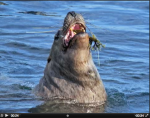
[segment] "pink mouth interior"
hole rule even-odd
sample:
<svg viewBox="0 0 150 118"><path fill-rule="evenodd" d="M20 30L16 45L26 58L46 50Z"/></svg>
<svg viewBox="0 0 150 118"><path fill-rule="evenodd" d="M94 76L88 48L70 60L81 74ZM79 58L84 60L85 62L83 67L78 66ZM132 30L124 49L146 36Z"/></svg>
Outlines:
<svg viewBox="0 0 150 118"><path fill-rule="evenodd" d="M81 29L81 25L80 24L76 24L72 26L68 31L64 38L64 42L67 47L68 45L68 44L71 38L74 37L75 33L74 34L73 30L80 30Z"/></svg>

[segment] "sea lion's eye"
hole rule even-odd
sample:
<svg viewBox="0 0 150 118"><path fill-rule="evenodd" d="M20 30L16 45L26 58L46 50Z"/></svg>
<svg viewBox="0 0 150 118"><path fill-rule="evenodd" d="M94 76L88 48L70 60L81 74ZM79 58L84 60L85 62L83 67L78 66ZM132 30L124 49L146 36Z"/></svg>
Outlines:
<svg viewBox="0 0 150 118"><path fill-rule="evenodd" d="M59 39L59 36L57 35L55 35L54 39L57 40Z"/></svg>
<svg viewBox="0 0 150 118"><path fill-rule="evenodd" d="M59 39L59 31L58 31L55 36L54 39L57 40Z"/></svg>
<svg viewBox="0 0 150 118"><path fill-rule="evenodd" d="M54 39L57 40L60 38L57 36L56 35Z"/></svg>

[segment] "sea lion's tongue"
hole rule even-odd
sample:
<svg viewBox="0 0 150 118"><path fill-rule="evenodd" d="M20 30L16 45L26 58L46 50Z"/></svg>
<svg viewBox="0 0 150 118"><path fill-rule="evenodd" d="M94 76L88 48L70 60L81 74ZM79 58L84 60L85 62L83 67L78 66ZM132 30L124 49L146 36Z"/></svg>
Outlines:
<svg viewBox="0 0 150 118"><path fill-rule="evenodd" d="M68 44L71 38L74 37L75 34L70 30L69 30L65 36L64 39L66 47L67 45L68 47Z"/></svg>

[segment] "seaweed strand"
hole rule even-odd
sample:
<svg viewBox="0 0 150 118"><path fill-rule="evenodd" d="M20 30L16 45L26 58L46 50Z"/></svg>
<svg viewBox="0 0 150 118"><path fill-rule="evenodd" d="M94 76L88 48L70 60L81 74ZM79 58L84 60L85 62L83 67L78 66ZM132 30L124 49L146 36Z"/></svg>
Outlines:
<svg viewBox="0 0 150 118"><path fill-rule="evenodd" d="M101 47L105 48L105 45L102 44L90 30L88 27L87 27L90 32L92 36L92 38L90 35L89 39L90 47L92 50L98 50L96 49L101 50ZM94 41L94 44L91 48L91 46Z"/></svg>

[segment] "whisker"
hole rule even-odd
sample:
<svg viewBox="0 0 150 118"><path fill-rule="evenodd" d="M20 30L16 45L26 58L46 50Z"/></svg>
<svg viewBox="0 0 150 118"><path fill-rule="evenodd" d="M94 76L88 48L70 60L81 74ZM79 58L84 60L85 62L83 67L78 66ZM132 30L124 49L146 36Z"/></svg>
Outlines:
<svg viewBox="0 0 150 118"><path fill-rule="evenodd" d="M57 32L55 31L43 31L41 32L25 32L28 33L46 33L53 32Z"/></svg>

